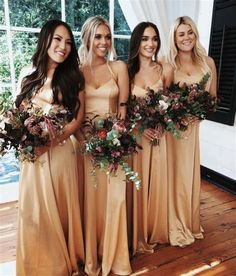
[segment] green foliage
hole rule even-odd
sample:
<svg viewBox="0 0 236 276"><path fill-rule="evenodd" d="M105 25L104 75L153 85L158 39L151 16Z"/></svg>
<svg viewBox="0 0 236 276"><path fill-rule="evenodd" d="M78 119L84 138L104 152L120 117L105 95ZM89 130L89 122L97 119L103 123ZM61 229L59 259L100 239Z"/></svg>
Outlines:
<svg viewBox="0 0 236 276"><path fill-rule="evenodd" d="M80 31L83 24L86 19L91 16L97 15L101 15L108 20L109 16L109 0L99 0L101 1L93 0L78 0L76 1L70 1L66 2L66 20L70 26L71 26L74 31Z"/></svg>
<svg viewBox="0 0 236 276"><path fill-rule="evenodd" d="M125 39L116 39L114 40L114 44L116 51L117 55L117 59L122 60L126 62L128 58L129 44L129 40Z"/></svg>
<svg viewBox="0 0 236 276"><path fill-rule="evenodd" d="M6 111L10 109L13 105L13 98L11 92L8 90L3 91L5 92L0 93L0 115L4 113Z"/></svg>
<svg viewBox="0 0 236 276"><path fill-rule="evenodd" d="M34 54L37 43L37 34L32 33L20 32L13 32L12 35L13 48L14 62L15 71L16 79L18 79L19 75L20 72L23 67L30 64L31 62L32 55Z"/></svg>
<svg viewBox="0 0 236 276"><path fill-rule="evenodd" d="M120 6L118 2L118 0L115 0L114 2L115 4L114 13L114 28L115 34L117 34L130 35L131 33L130 29L127 23ZM127 55L127 52L126 53Z"/></svg>
<svg viewBox="0 0 236 276"><path fill-rule="evenodd" d="M61 0L41 0L37 1L27 0L20 0L16 1L12 0L13 1L9 1L10 19L10 24L14 26L21 26L35 28L41 28L43 24L47 21L51 19L61 19Z"/></svg>
<svg viewBox="0 0 236 276"><path fill-rule="evenodd" d="M0 43L1 47L0 60L0 82L10 82L10 70L9 53L7 47L7 43L6 32L4 31L0 31Z"/></svg>
<svg viewBox="0 0 236 276"><path fill-rule="evenodd" d="M3 24L1 25L5 24L4 11L4 4L3 0L0 0L0 25Z"/></svg>

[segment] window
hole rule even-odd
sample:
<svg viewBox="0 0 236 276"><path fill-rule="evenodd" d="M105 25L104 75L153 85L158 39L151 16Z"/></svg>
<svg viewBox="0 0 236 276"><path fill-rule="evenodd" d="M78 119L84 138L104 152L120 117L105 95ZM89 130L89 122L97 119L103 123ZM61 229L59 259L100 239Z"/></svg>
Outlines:
<svg viewBox="0 0 236 276"><path fill-rule="evenodd" d="M37 37L41 27L47 20L54 19L60 19L68 23L71 27L74 34L77 47L80 43L80 30L83 23L89 16L97 15L101 15L109 21L113 32L114 40L114 44L118 55L118 59L127 59L130 30L120 7L118 0L73 0L69 1L61 0L41 0L37 1L21 0L16 1L0 0L0 86L0 92L10 91L15 94L17 81L21 69L26 65L31 64L31 58L35 50L37 41Z"/></svg>

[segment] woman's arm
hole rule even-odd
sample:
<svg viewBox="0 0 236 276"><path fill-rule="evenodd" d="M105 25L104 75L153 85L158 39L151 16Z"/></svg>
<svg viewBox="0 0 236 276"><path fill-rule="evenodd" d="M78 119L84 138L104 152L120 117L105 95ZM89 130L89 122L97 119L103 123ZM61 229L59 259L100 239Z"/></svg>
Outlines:
<svg viewBox="0 0 236 276"><path fill-rule="evenodd" d="M207 63L211 70L211 83L210 87L209 92L212 96L217 96L217 75L215 63L213 59L212 58L208 56L206 60Z"/></svg>
<svg viewBox="0 0 236 276"><path fill-rule="evenodd" d="M174 75L174 71L172 67L169 63L164 63L163 65L162 63L163 69L163 74L164 84L164 88L166 88L171 87L169 86L173 83Z"/></svg>
<svg viewBox="0 0 236 276"><path fill-rule="evenodd" d="M84 92L81 91L79 94L79 98L80 104L79 110L76 118L74 119L63 128L63 133L55 139L57 141L53 141L53 145L55 142L55 145L62 142L68 138L78 130L84 120L85 104L85 97Z"/></svg>

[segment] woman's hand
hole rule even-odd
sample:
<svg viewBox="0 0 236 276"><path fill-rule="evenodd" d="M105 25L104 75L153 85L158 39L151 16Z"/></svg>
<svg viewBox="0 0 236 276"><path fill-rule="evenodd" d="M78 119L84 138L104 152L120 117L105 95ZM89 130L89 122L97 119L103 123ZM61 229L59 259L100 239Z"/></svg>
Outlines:
<svg viewBox="0 0 236 276"><path fill-rule="evenodd" d="M143 133L143 136L149 140L151 142L155 139L157 139L157 135L156 130L149 128L150 129L145 129Z"/></svg>
<svg viewBox="0 0 236 276"><path fill-rule="evenodd" d="M162 138L164 131L162 126L159 126L154 129L148 128L150 129L145 129L143 133L144 137L145 137L149 140L152 145L159 145L159 140Z"/></svg>

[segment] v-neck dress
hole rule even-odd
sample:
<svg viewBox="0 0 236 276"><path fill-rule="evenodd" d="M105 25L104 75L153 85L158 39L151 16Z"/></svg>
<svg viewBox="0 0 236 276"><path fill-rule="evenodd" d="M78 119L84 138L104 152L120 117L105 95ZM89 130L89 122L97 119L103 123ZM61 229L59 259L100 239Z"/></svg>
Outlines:
<svg viewBox="0 0 236 276"><path fill-rule="evenodd" d="M132 239L131 245L134 255L136 251L143 252L152 252L157 243L167 243L168 241L167 201L167 173L166 150L166 134L164 133L157 146L152 146L147 138L142 135L139 141L143 149L136 154L133 155L133 170L138 172L141 182L141 188L138 192L133 188L133 206ZM140 97L144 97L148 91L133 84L132 94ZM154 84L150 88L156 91L159 89L163 88L163 81L160 79Z"/></svg>
<svg viewBox="0 0 236 276"><path fill-rule="evenodd" d="M195 239L203 239L203 230L200 223L200 186L201 182L200 173L200 161L199 138L199 122L190 125L187 131L182 133L183 139L175 139L169 132L167 135L167 150L168 172L168 184L169 188L168 205L169 240L171 245L183 247L194 242ZM175 71L174 76L174 83L179 83L181 87L184 83L189 84L198 83L201 81L204 74L200 72L192 76L188 76L180 71ZM210 80L209 80L206 86L206 90L209 90Z"/></svg>
<svg viewBox="0 0 236 276"><path fill-rule="evenodd" d="M78 178L76 153L71 138L68 138L63 145L57 145L39 157L34 163L30 162L25 162L21 164L20 180L19 183L20 188L18 208L18 224L17 239L16 262L16 275L23 276L35 275L60 276L69 276L79 271L78 264L83 265L84 261L84 248L81 221L78 197ZM51 90L37 93L32 100L34 106L41 107L46 114L53 105L53 94Z"/></svg>
<svg viewBox="0 0 236 276"><path fill-rule="evenodd" d="M126 200L126 184L124 171L119 168L116 177L107 175L106 173L98 170L96 172L96 181L97 187L94 186L94 179L91 173L91 162L89 157L85 156L84 161L84 219L85 223L84 227L85 239L85 272L89 275L98 275L100 271L103 275L107 275L111 272L120 275L127 275L131 273L131 268L129 258L127 227ZM116 82L115 77L108 64L111 75L111 79L104 84L100 88L95 88L85 83L85 108L86 116L91 116L98 115L102 118L106 117L107 113L117 114L117 110L119 94L119 89Z"/></svg>

